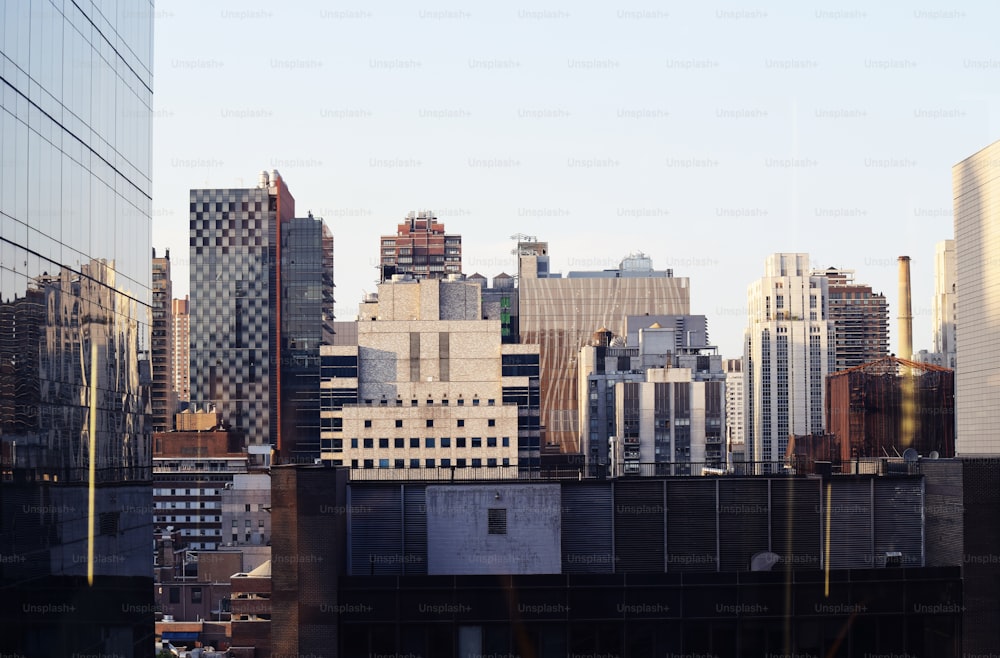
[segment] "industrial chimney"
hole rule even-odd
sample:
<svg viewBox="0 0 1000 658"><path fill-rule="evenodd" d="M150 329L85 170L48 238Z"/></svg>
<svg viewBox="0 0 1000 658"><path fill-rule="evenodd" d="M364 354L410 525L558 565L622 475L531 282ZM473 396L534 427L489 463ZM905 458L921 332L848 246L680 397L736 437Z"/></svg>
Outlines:
<svg viewBox="0 0 1000 658"><path fill-rule="evenodd" d="M898 325L899 339L897 356L910 361L913 357L912 334L912 317L910 271L910 257L901 255L898 259L898 288L899 298Z"/></svg>

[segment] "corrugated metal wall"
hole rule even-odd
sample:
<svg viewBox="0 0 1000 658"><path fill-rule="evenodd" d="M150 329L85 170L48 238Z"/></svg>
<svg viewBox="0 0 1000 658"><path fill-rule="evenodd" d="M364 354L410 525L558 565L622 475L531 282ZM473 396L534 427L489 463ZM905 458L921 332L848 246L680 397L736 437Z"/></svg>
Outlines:
<svg viewBox="0 0 1000 658"><path fill-rule="evenodd" d="M693 478L563 482L561 489L561 567L563 573L733 572L747 571L753 554L770 550L792 569L822 569L828 551L834 569L883 567L889 550L903 553L903 567L924 565L924 479L916 477L835 478ZM427 537L426 488L424 484L368 483L349 487L350 524L349 567L351 575L419 575L427 573ZM825 535L828 511L830 532L828 548Z"/></svg>

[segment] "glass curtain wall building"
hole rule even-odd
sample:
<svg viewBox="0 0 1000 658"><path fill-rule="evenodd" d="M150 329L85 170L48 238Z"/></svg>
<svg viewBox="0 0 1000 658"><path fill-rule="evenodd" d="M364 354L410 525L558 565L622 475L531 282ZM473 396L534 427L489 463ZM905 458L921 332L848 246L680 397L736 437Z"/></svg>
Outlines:
<svg viewBox="0 0 1000 658"><path fill-rule="evenodd" d="M24 655L146 655L152 646L151 479L149 376L152 47L152 2L114 3L0 0L0 274L0 620L0 652Z"/></svg>

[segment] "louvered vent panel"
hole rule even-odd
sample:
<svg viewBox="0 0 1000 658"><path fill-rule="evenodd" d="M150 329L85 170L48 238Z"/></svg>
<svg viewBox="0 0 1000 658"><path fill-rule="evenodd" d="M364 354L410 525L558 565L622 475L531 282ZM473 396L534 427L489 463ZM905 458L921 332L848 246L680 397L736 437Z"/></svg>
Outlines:
<svg viewBox="0 0 1000 658"><path fill-rule="evenodd" d="M718 571L717 555L716 480L667 480L667 571Z"/></svg>
<svg viewBox="0 0 1000 658"><path fill-rule="evenodd" d="M617 481L614 486L615 568L616 572L664 572L664 481L647 482L633 481Z"/></svg>
<svg viewBox="0 0 1000 658"><path fill-rule="evenodd" d="M403 570L405 575L427 575L427 524L425 490L425 485L406 485L403 490L404 500L404 547L407 558L403 564Z"/></svg>
<svg viewBox="0 0 1000 658"><path fill-rule="evenodd" d="M401 489L399 484L350 486L351 540L351 575L401 575L403 562L402 541Z"/></svg>
<svg viewBox="0 0 1000 658"><path fill-rule="evenodd" d="M822 516L821 522L825 524L827 509L830 513L830 569L859 568L873 568L873 552L871 494L871 479L831 478L829 490L824 484L824 498L821 512ZM831 492L828 502L825 498L827 490Z"/></svg>
<svg viewBox="0 0 1000 658"><path fill-rule="evenodd" d="M820 569L822 545L820 503L820 488L824 483L819 479L771 479L771 551L781 556L781 562L772 569L788 566L793 569Z"/></svg>
<svg viewBox="0 0 1000 658"><path fill-rule="evenodd" d="M599 486L564 484L561 492L563 509L561 534L563 573L611 573L613 569L612 532L612 514L611 487L605 483Z"/></svg>
<svg viewBox="0 0 1000 658"><path fill-rule="evenodd" d="M923 480L916 478L880 478L875 481L875 525L876 529L874 562L877 567L885 567L887 552L901 552L900 566L909 567L923 567Z"/></svg>
<svg viewBox="0 0 1000 658"><path fill-rule="evenodd" d="M719 547L721 571L749 571L750 559L755 553L768 550L768 480L763 478L757 479L719 479L719 526L724 529L723 538Z"/></svg>

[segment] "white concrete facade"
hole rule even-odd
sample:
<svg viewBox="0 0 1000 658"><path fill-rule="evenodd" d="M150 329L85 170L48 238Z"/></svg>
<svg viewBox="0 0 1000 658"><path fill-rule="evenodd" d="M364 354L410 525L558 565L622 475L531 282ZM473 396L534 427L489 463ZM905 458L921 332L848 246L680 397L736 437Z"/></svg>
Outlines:
<svg viewBox="0 0 1000 658"><path fill-rule="evenodd" d="M956 451L958 455L1000 455L1000 370L997 366L1000 361L1000 140L955 165L952 170L955 234L957 314L956 407Z"/></svg>
<svg viewBox="0 0 1000 658"><path fill-rule="evenodd" d="M825 378L834 368L834 324L827 319L827 277L810 275L809 255L802 253L777 253L768 257L765 264L765 275L748 287L748 326L745 332L743 363L747 461L782 463L785 458L789 436L823 432L824 425Z"/></svg>

